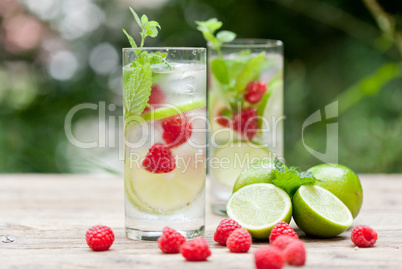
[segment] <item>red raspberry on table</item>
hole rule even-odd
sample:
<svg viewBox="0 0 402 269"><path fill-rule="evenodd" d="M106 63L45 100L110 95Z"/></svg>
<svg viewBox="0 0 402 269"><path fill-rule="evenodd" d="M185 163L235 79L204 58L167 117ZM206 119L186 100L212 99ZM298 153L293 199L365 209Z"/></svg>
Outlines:
<svg viewBox="0 0 402 269"><path fill-rule="evenodd" d="M298 237L296 233L289 225L289 224L283 221L281 221L277 223L272 230L270 235L269 238L270 243L273 243L278 236L283 235L287 235L292 237L298 239Z"/></svg>
<svg viewBox="0 0 402 269"><path fill-rule="evenodd" d="M234 220L226 218L221 221L217 227L214 236L214 240L218 243L223 246L226 246L227 240L230 234L235 230L242 227Z"/></svg>
<svg viewBox="0 0 402 269"><path fill-rule="evenodd" d="M296 239L288 245L283 251L283 255L286 262L290 265L297 266L301 266L305 264L306 258L306 253L303 241L299 240L300 239Z"/></svg>
<svg viewBox="0 0 402 269"><path fill-rule="evenodd" d="M155 143L149 150L142 163L143 168L150 172L155 173L168 173L172 171L176 168L175 159L173 154L171 150L167 146L160 143Z"/></svg>
<svg viewBox="0 0 402 269"><path fill-rule="evenodd" d="M181 246L180 251L184 258L188 261L205 261L211 254L211 252L205 238L201 237L190 241L188 241Z"/></svg>
<svg viewBox="0 0 402 269"><path fill-rule="evenodd" d="M154 106L159 105L164 103L165 99L165 95L160 85L156 84L154 84L153 86L152 84L150 96L148 102L149 105ZM144 113L146 113L150 111L150 107L146 107L143 112Z"/></svg>
<svg viewBox="0 0 402 269"><path fill-rule="evenodd" d="M186 240L184 236L173 229L169 228L170 227L165 227L162 232L162 237L161 235L158 239L158 246L161 250L162 252L167 253L179 253L180 251L180 246L186 242Z"/></svg>
<svg viewBox="0 0 402 269"><path fill-rule="evenodd" d="M231 253L232 252L237 253L248 252L251 246L252 242L251 236L247 230L240 228L238 228L232 232L229 236L226 242L227 246Z"/></svg>
<svg viewBox="0 0 402 269"><path fill-rule="evenodd" d="M272 246L277 248L281 250L284 250L288 245L296 240L298 240L297 239L291 236L285 235L279 235L271 244Z"/></svg>
<svg viewBox="0 0 402 269"><path fill-rule="evenodd" d="M104 251L109 249L113 243L114 241L114 234L110 227L99 225L95 225L87 230L86 235L86 241L88 245L92 250L97 251Z"/></svg>
<svg viewBox="0 0 402 269"><path fill-rule="evenodd" d="M373 229L368 226L364 225L358 225L352 230L351 237L352 242L358 247L363 247L361 248L368 247L372 247L376 242L378 238L377 234Z"/></svg>
<svg viewBox="0 0 402 269"><path fill-rule="evenodd" d="M285 261L281 251L273 247L265 247L257 250L254 254L255 264L257 269L280 269L285 265Z"/></svg>
<svg viewBox="0 0 402 269"><path fill-rule="evenodd" d="M246 87L244 96L246 101L247 101L250 103L255 104L259 102L267 90L267 88L266 84L255 81L254 82L250 82Z"/></svg>
<svg viewBox="0 0 402 269"><path fill-rule="evenodd" d="M171 148L176 147L186 142L190 137L192 133L192 124L188 120L186 114L182 113L177 115L172 116L166 119L162 123L163 132L162 139L166 142L167 146Z"/></svg>
<svg viewBox="0 0 402 269"><path fill-rule="evenodd" d="M250 107L245 109L244 109L236 113L233 118L233 129L239 133L245 138L249 139L250 140L254 137L257 132L258 129L257 112L255 108Z"/></svg>

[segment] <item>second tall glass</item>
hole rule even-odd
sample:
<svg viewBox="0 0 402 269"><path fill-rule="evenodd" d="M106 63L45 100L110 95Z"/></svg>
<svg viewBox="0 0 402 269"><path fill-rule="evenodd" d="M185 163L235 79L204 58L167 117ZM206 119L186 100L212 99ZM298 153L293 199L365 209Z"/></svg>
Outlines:
<svg viewBox="0 0 402 269"><path fill-rule="evenodd" d="M278 40L250 39L237 39L230 43L225 43L217 51L212 45L208 43L209 66L209 95L208 99L210 124L209 168L211 179L212 208L215 213L226 214L226 202L232 192L234 184L243 169L252 162L263 159L273 160L274 156L283 157L283 69L282 42Z"/></svg>

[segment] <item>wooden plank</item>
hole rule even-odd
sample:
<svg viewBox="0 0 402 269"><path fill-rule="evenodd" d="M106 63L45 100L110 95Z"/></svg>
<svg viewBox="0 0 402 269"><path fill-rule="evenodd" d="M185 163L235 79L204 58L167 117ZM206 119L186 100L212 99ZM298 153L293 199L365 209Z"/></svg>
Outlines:
<svg viewBox="0 0 402 269"><path fill-rule="evenodd" d="M14 237L15 241L11 243L0 243L0 268L181 268L254 268L252 253L258 248L269 244L265 242L254 243L249 254L234 254L213 242L213 232L222 217L214 215L207 206L206 237L211 247L212 254L208 262L194 263L185 262L181 255L165 255L160 252L155 242L140 242L126 239L124 233L123 182L122 178L74 175L1 175L0 180L0 235ZM295 229L305 242L308 254L306 268L402 268L402 186L402 175L361 175L364 191L364 205L354 224L368 224L378 232L379 238L376 247L367 249L356 249L349 239L350 230L335 238L323 240L306 238L300 230ZM104 224L109 226L115 231L116 239L110 251L103 252L93 252L87 247L84 236L87 228L95 224Z"/></svg>

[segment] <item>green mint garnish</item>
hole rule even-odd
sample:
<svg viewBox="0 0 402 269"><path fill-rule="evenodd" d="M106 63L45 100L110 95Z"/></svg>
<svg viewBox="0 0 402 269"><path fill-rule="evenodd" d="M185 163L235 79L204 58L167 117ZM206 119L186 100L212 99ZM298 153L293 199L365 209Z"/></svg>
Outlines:
<svg viewBox="0 0 402 269"><path fill-rule="evenodd" d="M261 66L263 63L265 59L265 52L263 51L255 57L248 61L246 65L239 75L238 75L236 79L236 83L234 87L234 91L241 94L246 87L249 82L258 79L258 77L261 71Z"/></svg>
<svg viewBox="0 0 402 269"><path fill-rule="evenodd" d="M141 114L147 105L151 91L152 83L152 76L151 65L160 64L166 65L168 69L172 69L172 67L165 59L168 54L159 52L149 53L143 50L145 40L147 36L154 38L158 35L158 28L161 28L158 22L154 21L150 21L146 15L142 15L141 19L130 6L130 10L133 15L135 20L141 29L140 36L141 34L141 42L139 48L137 45L133 37L128 34L125 29L122 29L124 33L127 37L137 57L132 63L133 71L128 79L125 80L124 90L124 105L126 110L125 117L126 119L132 116L141 115Z"/></svg>
<svg viewBox="0 0 402 269"><path fill-rule="evenodd" d="M311 172L301 171L301 169L297 167L290 167L288 170L284 165L279 159L275 158L274 162L275 166L275 170L274 171L275 175L275 179L273 180L273 184L287 192L291 198L296 193L297 189L303 185L310 185L316 182L321 180L316 179Z"/></svg>
<svg viewBox="0 0 402 269"><path fill-rule="evenodd" d="M130 76L125 86L124 90L125 108L127 109L128 117L135 115L141 115L146 106L150 96L152 84L152 73L149 62L145 64L137 66L133 71Z"/></svg>
<svg viewBox="0 0 402 269"><path fill-rule="evenodd" d="M195 21L198 26L197 29L202 32L202 33L204 37L207 41L212 43L212 46L222 58L222 54L220 48L223 43L229 42L233 41L236 37L236 34L230 31L226 31L226 30L218 32L215 37L214 33L218 30L218 29L222 27L222 22L217 20L216 18L212 18L206 21Z"/></svg>

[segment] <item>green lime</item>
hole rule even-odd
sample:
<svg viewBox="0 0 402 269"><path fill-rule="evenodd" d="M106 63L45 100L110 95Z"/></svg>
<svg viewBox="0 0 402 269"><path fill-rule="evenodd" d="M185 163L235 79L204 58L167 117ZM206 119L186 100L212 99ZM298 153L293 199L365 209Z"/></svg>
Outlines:
<svg viewBox="0 0 402 269"><path fill-rule="evenodd" d="M205 100L198 100L200 101L196 101L175 106L171 106L165 107L151 111L142 115L142 117L145 121L154 120L158 120L185 112L204 107L206 106L206 104Z"/></svg>
<svg viewBox="0 0 402 269"><path fill-rule="evenodd" d="M151 173L140 167L136 167L135 163L133 168L129 168L129 163L125 163L125 189L128 200L139 210L148 211L155 213L164 213L182 208L186 206L198 198L204 189L205 180L205 176L200 167L200 171L194 171L193 175L190 178L188 173L185 173L185 167L178 167L172 172L164 174L157 174Z"/></svg>
<svg viewBox="0 0 402 269"><path fill-rule="evenodd" d="M334 195L330 192L323 188L315 185L302 185L293 197L293 218L300 229L304 231L308 235L325 238L337 236L351 226L353 222L353 217L346 205Z"/></svg>
<svg viewBox="0 0 402 269"><path fill-rule="evenodd" d="M258 183L246 186L240 189L236 192L232 194L227 203L226 209L229 217L237 221L243 228L248 230L253 237L257 239L268 239L268 238L273 227L280 221L290 222L292 214L292 204L290 198L286 192L272 184L264 183Z"/></svg>
<svg viewBox="0 0 402 269"><path fill-rule="evenodd" d="M323 164L310 168L308 171L313 173L316 178L320 179L325 182L317 182L316 184L330 191L336 196L348 207L352 214L355 219L361 208L363 201L363 190L360 181L358 177L352 170L345 166L337 164Z"/></svg>
<svg viewBox="0 0 402 269"><path fill-rule="evenodd" d="M211 171L215 179L223 185L231 189L232 189L237 178L238 178L244 167L255 161L262 159L268 159L273 158L271 153L268 148L256 143L248 141L232 141L221 148L215 150L213 157L210 161L210 165Z"/></svg>
<svg viewBox="0 0 402 269"><path fill-rule="evenodd" d="M241 188L247 185L258 183L271 183L275 176L273 171L275 167L274 163L270 160L264 159L252 163L243 170L237 179L235 183L233 188L233 192L237 191Z"/></svg>

